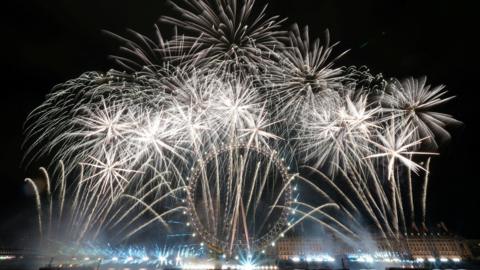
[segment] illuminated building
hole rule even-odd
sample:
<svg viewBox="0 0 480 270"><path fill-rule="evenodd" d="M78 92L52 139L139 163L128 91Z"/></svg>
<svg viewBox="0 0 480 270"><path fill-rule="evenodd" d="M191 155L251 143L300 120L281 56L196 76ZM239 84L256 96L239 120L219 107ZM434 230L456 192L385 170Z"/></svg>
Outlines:
<svg viewBox="0 0 480 270"><path fill-rule="evenodd" d="M365 252L383 254L391 254L392 257L398 257L415 260L424 261L430 260L455 261L474 258L466 240L457 236L449 234L417 233L403 236L398 239L391 239L376 237L372 238L375 246L372 250L364 251L354 250L351 246L344 244L340 244L342 241L337 241L332 245L329 241L325 241L321 238L315 237L286 237L278 240L271 255L275 255L280 260L299 260L297 259L306 260L327 254L334 256L352 254L360 252Z"/></svg>

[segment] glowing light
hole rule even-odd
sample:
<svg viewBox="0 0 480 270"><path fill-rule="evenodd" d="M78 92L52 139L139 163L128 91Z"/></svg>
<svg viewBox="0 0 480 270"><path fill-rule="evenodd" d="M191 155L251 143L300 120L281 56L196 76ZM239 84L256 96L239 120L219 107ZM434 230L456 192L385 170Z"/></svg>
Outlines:
<svg viewBox="0 0 480 270"><path fill-rule="evenodd" d="M159 260L161 264L163 264L167 261L167 257L165 256L159 256L158 259Z"/></svg>
<svg viewBox="0 0 480 270"><path fill-rule="evenodd" d="M214 265L210 264L185 264L180 267L183 269L189 270L196 269L200 270L204 269L206 270L210 269L214 269L215 267Z"/></svg>
<svg viewBox="0 0 480 270"><path fill-rule="evenodd" d="M250 263L245 263L247 264L241 265L241 269L244 270L252 270L256 269L256 266L254 264Z"/></svg>

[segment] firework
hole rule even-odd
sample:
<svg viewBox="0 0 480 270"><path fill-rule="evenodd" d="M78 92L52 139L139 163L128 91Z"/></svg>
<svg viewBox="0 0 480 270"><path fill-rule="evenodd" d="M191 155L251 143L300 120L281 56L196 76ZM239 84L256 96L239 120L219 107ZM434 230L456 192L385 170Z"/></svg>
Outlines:
<svg viewBox="0 0 480 270"><path fill-rule="evenodd" d="M265 8L255 14L253 0L194 0L171 4L180 17L163 17L162 21L175 26L174 37L165 38L157 25L152 39L130 30L131 40L115 35L122 43L119 55L113 57L124 71L89 72L55 87L42 104L30 114L26 121L25 166L31 166L45 159L50 160L51 180L46 169L42 169L43 180L47 185L46 194L42 194L39 184L31 179L25 180L33 187L37 206L39 231L47 238L82 243L110 237L121 242L130 241L157 224L166 232L175 227L174 234L207 244L216 253L231 257L244 251L263 251L290 230L309 220L338 235L342 240L361 239L366 224L371 232L394 238L408 231L406 223L416 223L415 176L425 174L421 189L421 220L425 224L429 162L436 153L424 149L436 148L440 138L449 138L446 126L459 122L451 116L433 110L449 100L443 86L433 88L425 84L425 79L385 80L381 74L374 75L365 67L336 67L336 62L344 53L335 54L328 30L323 39L311 39L307 26L303 31L295 24L289 34L282 30L280 17L267 17ZM317 193L313 202L303 198L300 190ZM428 160L426 168L421 166L424 156Z"/></svg>
<svg viewBox="0 0 480 270"><path fill-rule="evenodd" d="M298 149L304 156L306 160L314 160L314 167L329 165L330 172L334 172L337 164L343 168L358 168L361 170L364 166L364 158L370 154L373 150L371 147L371 139L375 136L375 132L380 126L382 120L378 118L379 108L374 106L370 106L367 102L366 95L353 102L348 96L345 100L337 98L332 99L324 98L327 104L316 106L303 113L298 129Z"/></svg>
<svg viewBox="0 0 480 270"><path fill-rule="evenodd" d="M415 129L414 135L414 139L427 138L430 144L436 148L437 144L436 139L439 138L444 140L450 138L449 133L445 130L445 126L460 123L450 115L433 111L434 108L445 103L454 97L445 97L446 93L445 86L441 85L433 88L429 85L426 85L426 77L421 77L420 79L408 78L402 81L394 79L385 95L381 96L380 100L385 111L392 113L395 117L400 118L399 122L405 124L404 128L411 128Z"/></svg>
<svg viewBox="0 0 480 270"><path fill-rule="evenodd" d="M171 17L163 17L162 21L175 25L192 33L174 37L172 45L190 53L189 58L194 60L197 65L209 65L216 63L223 67L235 66L250 69L261 66L268 62L269 57L275 49L283 44L279 41L286 33L280 29L282 20L278 20L278 16L268 18L265 13L266 7L258 14L254 14L253 8L255 0L221 0L217 1L209 0L198 0L194 1L185 1L181 4L169 3L181 14L181 18Z"/></svg>
<svg viewBox="0 0 480 270"><path fill-rule="evenodd" d="M280 112L292 116L295 112L304 110L303 106L313 99L321 92L330 91L339 88L343 79L344 81L344 75L340 67L334 67L334 62L345 53L333 58L331 56L335 44L331 45L329 32L325 31L324 45L321 45L320 38L311 43L307 26L301 34L298 25L294 24L289 36L289 46L280 52L278 56L281 59L279 65L272 67L271 73L267 73L269 80L269 85L275 93L276 102L283 102Z"/></svg>

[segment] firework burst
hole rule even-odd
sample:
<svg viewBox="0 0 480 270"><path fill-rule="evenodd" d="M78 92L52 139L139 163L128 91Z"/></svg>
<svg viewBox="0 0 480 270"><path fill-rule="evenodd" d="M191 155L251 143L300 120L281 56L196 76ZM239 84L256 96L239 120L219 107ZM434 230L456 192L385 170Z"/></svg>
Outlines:
<svg viewBox="0 0 480 270"><path fill-rule="evenodd" d="M181 18L171 17L163 17L162 21L178 26L190 34L173 37L172 46L189 52L189 58L194 59L197 65L210 65L214 63L227 68L232 65L249 69L266 64L272 52L282 45L280 39L284 36L285 32L281 30L281 21L277 16L269 18L265 15L266 6L258 14L254 14L254 0L196 0L194 1L185 1L180 5L171 1L170 4L181 14Z"/></svg>
<svg viewBox="0 0 480 270"><path fill-rule="evenodd" d="M445 140L450 138L450 134L445 129L446 126L452 124L460 124L450 115L433 111L433 109L445 103L455 97L445 97L446 93L445 86L441 85L433 88L429 85L426 85L426 77L421 77L420 79L408 78L402 81L394 79L385 95L381 96L380 100L385 111L392 113L396 117L401 119L397 121L405 124L404 128L415 128L413 139L427 138L431 145L437 148L436 138Z"/></svg>
<svg viewBox="0 0 480 270"><path fill-rule="evenodd" d="M316 95L321 92L332 91L341 87L341 81L345 79L341 67L334 67L334 62L344 54L332 58L331 55L336 44L331 45L329 31L325 32L324 44L322 46L321 39L315 39L312 44L307 26L302 33L299 28L295 23L289 35L289 46L280 52L278 56L281 59L279 65L273 67L271 72L267 74L272 90L276 96L276 102L281 101L283 105L280 112L291 116L293 112L302 111L304 105Z"/></svg>
<svg viewBox="0 0 480 270"><path fill-rule="evenodd" d="M46 169L42 169L49 193L42 194L35 181L27 178L27 183L34 187L40 233L55 232L52 226L68 225L60 237L79 242L98 239L104 232L125 242L157 223L168 231L171 223L188 231L179 233L206 242L212 250L232 256L241 249L262 250L300 223L310 220L347 240L358 239L365 219L374 232L395 237L407 232L406 221L416 224L413 177L426 173L422 188L422 223L424 223L429 158L437 153L423 151L422 145L437 148L438 138L449 138L446 126L459 122L451 116L433 110L450 100L443 86L431 88L423 79L391 80L389 86L381 74L374 75L366 68L336 66L336 60L345 54L335 54L328 30L323 39L311 39L307 26L303 31L295 24L289 34L283 30L280 17L266 17L266 7L255 13L254 0L194 0L171 4L181 17L163 17L162 21L173 25L184 33L175 32L172 38L165 38L157 25L153 39L132 31L133 41L115 35L123 44L115 60L126 71L88 72L55 87L42 104L30 114L26 121L25 164L29 166L46 159L55 173L51 184ZM304 200L296 188L318 193L319 202ZM309 167L311 174L303 175L303 167ZM427 167L420 164L422 157L427 157ZM58 225L51 221L53 216L58 217Z"/></svg>

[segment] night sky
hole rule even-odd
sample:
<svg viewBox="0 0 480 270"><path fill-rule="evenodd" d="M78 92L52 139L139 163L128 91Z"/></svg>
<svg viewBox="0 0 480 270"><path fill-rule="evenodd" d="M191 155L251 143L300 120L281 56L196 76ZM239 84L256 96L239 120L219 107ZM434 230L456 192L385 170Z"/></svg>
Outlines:
<svg viewBox="0 0 480 270"><path fill-rule="evenodd" d="M382 72L385 77L399 77L427 75L431 84L445 84L451 95L458 97L440 109L444 112L450 113L463 122L462 126L450 129L454 139L440 148L441 155L432 161L428 206L430 223L444 221L451 230L466 237L480 237L480 184L476 173L480 165L476 159L480 150L477 131L480 103L477 97L478 79L478 49L473 40L478 33L474 1L381 1L259 0L257 4L269 3L268 14L288 17L286 27L295 22L310 26L312 35L321 36L327 27L334 41L340 41L337 52L352 49L338 64L343 65L367 65L375 73ZM28 113L42 102L45 96L54 85L75 77L86 71L92 70L105 71L116 66L107 56L116 53L120 43L100 31L107 30L124 35L127 27L148 35L153 34L153 26L161 15L173 15L163 0L124 1L114 0L27 0L2 2L2 45L7 47L1 50L3 71L1 81L2 95L0 109L1 124L0 157L1 166L0 207L0 247L13 242L22 235L30 222L34 204L33 197L26 195L23 179L32 174L20 166L22 154L22 125ZM169 30L170 26L162 25L161 29Z"/></svg>

